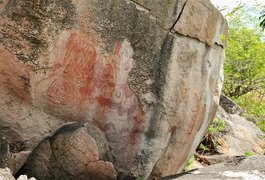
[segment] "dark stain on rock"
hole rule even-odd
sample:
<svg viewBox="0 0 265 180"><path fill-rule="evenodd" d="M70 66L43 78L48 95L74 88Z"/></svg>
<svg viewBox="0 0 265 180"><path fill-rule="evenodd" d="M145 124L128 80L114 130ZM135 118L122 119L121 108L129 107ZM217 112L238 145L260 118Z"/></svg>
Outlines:
<svg viewBox="0 0 265 180"><path fill-rule="evenodd" d="M30 92L29 91L31 87L30 82L30 78L29 77L21 76L17 76L23 81L24 85L24 89L26 92Z"/></svg>
<svg viewBox="0 0 265 180"><path fill-rule="evenodd" d="M130 173L125 172L121 171L118 173L117 180L137 180L137 177Z"/></svg>
<svg viewBox="0 0 265 180"><path fill-rule="evenodd" d="M169 33L168 33L165 39L164 40L159 56L158 69L156 78L156 82L153 86L153 90L154 89L156 93L158 98L161 99L164 95L164 90L162 89L164 86L167 80L166 81L166 77L168 70L169 63L171 56L173 44L174 36Z"/></svg>
<svg viewBox="0 0 265 180"><path fill-rule="evenodd" d="M157 65L158 67L157 74L155 78L155 80L156 84L152 86L152 88L155 92L157 96L158 100L158 102L155 107L151 116L149 125L148 129L145 134L148 140L154 139L156 136L155 132L157 132L157 127L160 127L158 123L161 123L161 119L162 121L164 114L163 116L164 109L163 111L163 106L159 104L159 102L163 102L162 98L164 97L164 91L163 87L166 82L166 77L170 60L174 37L169 32L168 34L164 40L160 53L159 57L159 61ZM162 112L160 114L156 113L158 112Z"/></svg>
<svg viewBox="0 0 265 180"><path fill-rule="evenodd" d="M157 104L154 108L154 109L151 116L149 125L148 129L145 133L145 136L148 141L151 142L151 140L156 138L158 134L156 133L159 132L157 128L160 127L159 124L164 119L166 118L163 118L164 114L162 113L158 113L162 111L163 113L162 106Z"/></svg>
<svg viewBox="0 0 265 180"><path fill-rule="evenodd" d="M27 149L26 143L22 141L15 141L17 142L12 142L10 145L10 152L13 153L17 153L21 151L23 151Z"/></svg>
<svg viewBox="0 0 265 180"><path fill-rule="evenodd" d="M0 134L0 168L5 168L7 166L8 162L7 163L7 158L10 152L9 144L6 138Z"/></svg>
<svg viewBox="0 0 265 180"><path fill-rule="evenodd" d="M139 98L142 106L144 110L150 110L156 102L148 102L143 95L150 93L155 97L159 94L152 85L160 75L160 63L161 45L165 39L168 32L157 24L156 19L150 18L150 14L147 12L138 10L135 4L120 0L115 1L106 1L105 6L100 5L95 2L94 7L99 7L99 9L93 9L92 11L98 14L93 21L97 24L95 27L96 32L101 36L107 46L106 49L110 53L116 43L125 39L128 39L134 51L133 58L135 60L134 65L129 74L128 83L129 86ZM151 82L148 85L147 81Z"/></svg>
<svg viewBox="0 0 265 180"><path fill-rule="evenodd" d="M28 64L34 68L37 68L43 66L38 61L39 56L48 53L47 50L53 39L58 33L60 31L70 29L75 22L76 12L75 7L70 0L50 0L42 1L26 0L22 1L14 0L10 0L6 6L4 11L1 15L0 20L0 27L1 25L0 34L0 43L4 45L11 52L17 56L19 60L23 62Z"/></svg>
<svg viewBox="0 0 265 180"><path fill-rule="evenodd" d="M135 162L138 166L139 171L138 172L138 176L144 176L146 171L146 169L147 171L149 167L148 167L150 156L151 152L152 153L151 151L146 149L142 149L136 156L135 158Z"/></svg>
<svg viewBox="0 0 265 180"><path fill-rule="evenodd" d="M84 125L80 123L71 123L64 125L64 126L57 130L55 134L52 136L54 137L60 134L68 134L73 132L83 127L84 127Z"/></svg>

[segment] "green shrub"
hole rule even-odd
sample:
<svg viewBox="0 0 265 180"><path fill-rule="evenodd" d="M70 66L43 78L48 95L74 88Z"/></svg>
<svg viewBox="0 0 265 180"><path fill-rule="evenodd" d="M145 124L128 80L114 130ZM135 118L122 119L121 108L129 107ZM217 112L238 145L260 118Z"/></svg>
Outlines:
<svg viewBox="0 0 265 180"><path fill-rule="evenodd" d="M265 120L261 120L260 122L259 120L256 124L265 134Z"/></svg>
<svg viewBox="0 0 265 180"><path fill-rule="evenodd" d="M204 152L208 152L209 150L209 148L205 146L205 145L201 143L199 146L200 149Z"/></svg>
<svg viewBox="0 0 265 180"><path fill-rule="evenodd" d="M225 122L219 118L215 118L212 123L209 127L208 129L208 133L212 133L219 132L223 131L225 128Z"/></svg>
<svg viewBox="0 0 265 180"><path fill-rule="evenodd" d="M142 176L138 176L137 175L136 180L144 180L144 177Z"/></svg>
<svg viewBox="0 0 265 180"><path fill-rule="evenodd" d="M258 96L258 95L254 93L250 93L248 94L247 94L238 98L234 99L238 105L242 107L244 111L248 114L251 114L257 117L260 117L265 115L265 100L259 97Z"/></svg>
<svg viewBox="0 0 265 180"><path fill-rule="evenodd" d="M253 115L256 120L254 121L259 128L264 132L265 132L265 101L264 97L263 99L256 94L254 93L250 93L248 94L247 94L238 98L234 99L238 104L238 105L242 107L245 112L242 116L246 116L247 120L248 113L249 114Z"/></svg>
<svg viewBox="0 0 265 180"><path fill-rule="evenodd" d="M186 172L190 170L193 163L195 159L194 154L188 161L185 166L184 169L185 173Z"/></svg>
<svg viewBox="0 0 265 180"><path fill-rule="evenodd" d="M251 151L245 151L244 154L245 157L253 156L255 154Z"/></svg>

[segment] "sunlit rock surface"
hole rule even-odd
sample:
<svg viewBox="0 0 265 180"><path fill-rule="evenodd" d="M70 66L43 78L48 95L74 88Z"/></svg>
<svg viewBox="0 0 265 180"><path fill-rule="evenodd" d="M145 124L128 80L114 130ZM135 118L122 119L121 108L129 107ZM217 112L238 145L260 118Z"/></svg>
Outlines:
<svg viewBox="0 0 265 180"><path fill-rule="evenodd" d="M227 33L227 22L208 0L172 0L167 3L163 0L154 1L136 0L59 0L36 1L30 0L5 0L0 2L0 133L4 143L0 155L0 166L8 165L13 172L29 174L40 179L57 179L77 176L75 173L80 172L80 179L107 178L96 173L106 170L109 179L126 179L140 177L152 179L180 172L188 158L193 152L199 143L216 112L222 83L222 66L224 58L224 49ZM61 162L69 163L69 169L63 170L43 167L59 167ZM24 167L17 157L24 160L33 152ZM73 130L58 134L66 125ZM106 152L108 157L100 158L100 152ZM78 137L84 140L84 144L74 139ZM82 153L92 154L88 155L82 160ZM77 122L81 127L75 129L76 124L70 122ZM87 165L92 161L96 161L93 166ZM63 152L71 145L68 153ZM68 170L74 174L67 176ZM45 159L39 163L38 158ZM79 169L76 164L82 165ZM53 149L53 145L59 149Z"/></svg>
<svg viewBox="0 0 265 180"><path fill-rule="evenodd" d="M0 179L7 180L15 180L15 178L13 177L9 168L3 168L5 169L0 169Z"/></svg>
<svg viewBox="0 0 265 180"><path fill-rule="evenodd" d="M224 162L208 166L194 171L188 174L183 174L180 176L176 177L176 176L169 179L176 180L195 180L193 179L200 180L213 180L211 179L222 180L231 179L246 180L250 179L257 180L261 180L265 179L265 175L264 166L265 157L263 156L243 157L237 156L232 160L228 162Z"/></svg>
<svg viewBox="0 0 265 180"><path fill-rule="evenodd" d="M217 144L217 149L218 153L229 156L238 156L243 155L248 152L254 155L264 155L265 151L265 138L264 140L265 135L254 123L249 121L243 117L236 114L230 114L225 111L220 105L217 112L216 117L223 121L225 125L224 131L219 133L214 137L218 143Z"/></svg>

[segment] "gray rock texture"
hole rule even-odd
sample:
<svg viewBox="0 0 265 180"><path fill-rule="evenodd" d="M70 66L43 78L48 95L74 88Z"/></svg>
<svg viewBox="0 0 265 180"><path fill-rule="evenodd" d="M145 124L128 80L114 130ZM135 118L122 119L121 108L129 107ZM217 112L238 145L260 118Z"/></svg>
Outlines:
<svg viewBox="0 0 265 180"><path fill-rule="evenodd" d="M24 172L29 172L28 175L36 177L38 180L53 179L63 179L67 180L76 179L83 180L96 179L101 180L116 179L117 175L116 171L110 161L111 161L110 151L106 141L104 135L100 136L95 134L96 130L92 130L81 125L77 124L68 124L59 129L52 137L44 140L34 151L30 156L25 166Z"/></svg>
<svg viewBox="0 0 265 180"><path fill-rule="evenodd" d="M154 179L181 171L187 159L192 155L216 113L222 84L222 68L224 57L224 50L227 34L227 23L218 10L207 0L160 0L156 1L142 0L53 0L42 1L25 0L5 0L0 2L0 137L5 140L0 155L0 165L10 167L13 173L22 171L40 179L64 179L78 177L85 179L93 178L126 179L139 177Z"/></svg>
<svg viewBox="0 0 265 180"><path fill-rule="evenodd" d="M248 157L246 158L242 157L238 157L237 160L235 158L233 161L221 163L202 168L192 172L190 174L186 174L177 178L179 180L213 180L211 179L220 180L225 180L229 179L238 180L261 180L265 179L265 157L263 156L254 156L252 157ZM177 179L173 177L171 178L168 179Z"/></svg>
<svg viewBox="0 0 265 180"><path fill-rule="evenodd" d="M237 114L239 115L243 113L243 110L233 101L229 98L223 94L221 94L220 99L219 105L220 103L220 105L227 113L232 114Z"/></svg>
<svg viewBox="0 0 265 180"><path fill-rule="evenodd" d="M203 0L188 0L183 8L182 13L175 25L174 24L173 30L183 35L189 36L197 39L208 44L208 45L213 46L216 44L221 46L225 46L226 42L227 30L227 23L220 13L220 12L216 11L215 7L207 1Z"/></svg>
<svg viewBox="0 0 265 180"><path fill-rule="evenodd" d="M224 155L229 156L240 156L246 154L244 153L249 153L259 155L265 155L265 135L255 124L236 114L230 114L225 111L220 105L219 107L216 116L225 122L225 128L223 132L220 132L215 135L215 139L217 147L216 148L218 152Z"/></svg>

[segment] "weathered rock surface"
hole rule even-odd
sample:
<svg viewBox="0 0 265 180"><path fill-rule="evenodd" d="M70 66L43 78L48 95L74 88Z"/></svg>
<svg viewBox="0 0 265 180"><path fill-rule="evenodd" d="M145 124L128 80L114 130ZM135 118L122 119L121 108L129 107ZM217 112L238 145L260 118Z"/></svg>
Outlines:
<svg viewBox="0 0 265 180"><path fill-rule="evenodd" d="M21 175L16 179L19 180L36 180L34 177L28 178L27 175Z"/></svg>
<svg viewBox="0 0 265 180"><path fill-rule="evenodd" d="M207 1L203 0L187 0L182 13L177 22L174 26L173 30L183 35L184 35L199 39L201 41L206 43L211 46L215 44L222 45L220 46L225 46L226 41L225 39L227 35L227 23L220 13L220 12L216 11L215 7Z"/></svg>
<svg viewBox="0 0 265 180"><path fill-rule="evenodd" d="M15 174L23 164L18 162L27 161L26 165L20 170L38 179L79 178L127 179L141 176L151 179L180 172L189 156L194 152L215 114L218 104L222 81L222 68L227 27L226 21L208 0L157 1L135 0L79 0L50 0L44 1L22 0L5 0L0 2L0 134L4 141L0 154L1 166L8 165ZM79 122L80 127L75 124L68 122ZM198 23L198 16L203 23Z"/></svg>
<svg viewBox="0 0 265 180"><path fill-rule="evenodd" d="M220 180L234 179L239 180L247 180L251 179L256 180L261 180L265 179L265 156L255 156L246 158L242 157L239 157L233 161L220 163L203 168L197 170L192 172L189 174L184 175L177 178L179 180L213 180L211 179ZM171 178L167 178L170 179L176 179L173 177Z"/></svg>
<svg viewBox="0 0 265 180"><path fill-rule="evenodd" d="M35 176L38 180L53 179L80 179L78 180L100 179L104 180L111 179L116 179L117 175L112 163L110 162L112 159L109 148L106 143L107 142L103 134L102 135L96 134L97 130L93 130L88 127L84 127L78 124L68 124L60 129L50 138L44 140L34 151L29 158L23 170L28 173L29 176Z"/></svg>
<svg viewBox="0 0 265 180"><path fill-rule="evenodd" d="M7 168L1 169L0 167L0 180L15 180L15 178L13 177L11 172L9 168ZM34 178L29 178L25 175L20 175L22 176L19 176L17 180L37 180Z"/></svg>
<svg viewBox="0 0 265 180"><path fill-rule="evenodd" d="M9 168L1 169L0 167L0 180L15 180L15 178L13 177L11 172Z"/></svg>
<svg viewBox="0 0 265 180"><path fill-rule="evenodd" d="M215 139L217 143L217 148L218 152L224 155L231 156L238 156L243 155L247 152L258 155L263 155L265 152L265 141L264 139L265 135L255 124L236 114L230 114L226 112L223 108L219 106L216 117L218 117L224 121L225 123L225 128L223 132L218 133L218 134L215 138Z"/></svg>
<svg viewBox="0 0 265 180"><path fill-rule="evenodd" d="M243 110L233 101L229 98L223 94L221 94L220 99L219 105L220 103L220 105L225 111L226 112L229 114L236 114L241 115L239 114L243 113Z"/></svg>

